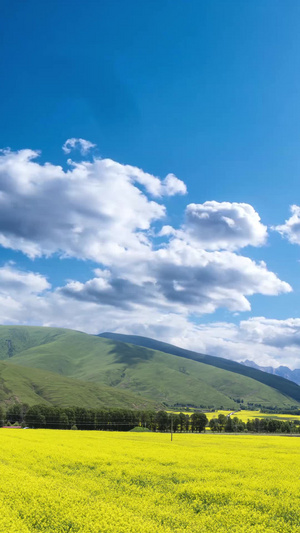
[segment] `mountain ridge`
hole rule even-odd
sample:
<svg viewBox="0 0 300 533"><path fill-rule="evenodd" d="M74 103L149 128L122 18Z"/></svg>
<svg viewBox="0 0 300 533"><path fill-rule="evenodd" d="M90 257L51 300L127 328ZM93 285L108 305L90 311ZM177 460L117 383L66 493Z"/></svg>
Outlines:
<svg viewBox="0 0 300 533"><path fill-rule="evenodd" d="M286 366L282 365L278 367L266 366L268 367L258 365L253 361L249 360L245 360L240 363L244 365L250 367L255 368L267 373L276 375L292 381L298 385L300 385L300 369L295 369L293 370Z"/></svg>
<svg viewBox="0 0 300 533"><path fill-rule="evenodd" d="M253 378L262 383L269 385L283 393L293 397L296 401L300 401L300 387L292 381L280 376L269 374L261 370L241 364L232 360L184 349L167 343L146 337L108 332L99 334L100 337L118 340L122 342L127 342L135 345L142 346L158 350L167 353L171 353L185 358L194 360L242 375ZM264 377L263 374L268 374L269 378Z"/></svg>
<svg viewBox="0 0 300 533"><path fill-rule="evenodd" d="M149 347L145 347L99 336L62 328L48 328L29 326L0 326L0 358L5 367L18 367L20 381L24 378L27 385L34 386L27 378L36 371L45 373L39 375L38 389L48 394L46 373L51 372L54 387L51 403L59 402L61 397L68 402L68 387L71 387L72 404L76 395L76 385L81 388L82 393L93 402L91 394L95 392L95 387L106 388L106 405L113 403L109 398L111 394L120 400L120 394L127 393L131 395L123 400L140 406L143 402L156 407L190 406L205 409L218 408L239 409L241 404L262 407L274 406L281 409L299 407L300 387L293 383L257 370L250 369L242 365L237 365L244 370L240 373L230 371L230 361L192 352L188 352L183 349L162 343L157 345L166 351L157 350L153 339L143 339ZM258 373L266 383L254 379L250 375L252 371ZM278 390L266 384L272 378L277 380ZM0 392L1 388L1 367L0 369ZM176 354L168 352L173 350Z"/></svg>

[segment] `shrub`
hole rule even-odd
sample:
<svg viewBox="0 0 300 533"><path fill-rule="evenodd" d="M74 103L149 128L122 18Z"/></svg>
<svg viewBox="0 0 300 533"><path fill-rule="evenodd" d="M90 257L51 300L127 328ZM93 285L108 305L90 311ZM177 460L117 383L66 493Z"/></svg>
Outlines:
<svg viewBox="0 0 300 533"><path fill-rule="evenodd" d="M148 428L140 426L137 426L130 430L132 432L149 432L150 430Z"/></svg>

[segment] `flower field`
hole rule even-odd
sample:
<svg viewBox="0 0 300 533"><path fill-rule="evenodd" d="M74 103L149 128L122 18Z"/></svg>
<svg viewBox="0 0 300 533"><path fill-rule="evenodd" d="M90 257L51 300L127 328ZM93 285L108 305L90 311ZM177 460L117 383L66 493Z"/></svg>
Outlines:
<svg viewBox="0 0 300 533"><path fill-rule="evenodd" d="M279 533L300 531L300 439L295 437L239 435L176 434L172 443L169 434L100 432L51 430L19 430L1 429L0 434L1 443L0 460L0 501L1 505L0 530L7 533L50 532L118 533L225 532Z"/></svg>
<svg viewBox="0 0 300 533"><path fill-rule="evenodd" d="M271 413L263 413L259 411L250 411L244 410L236 413L234 416L236 416L240 419L245 422L247 422L248 418L250 420L257 418L261 419L264 418L269 418L281 420L295 420L300 421L300 415L283 414Z"/></svg>
<svg viewBox="0 0 300 533"><path fill-rule="evenodd" d="M244 422L258 418L260 419L265 418L269 418L281 420L295 420L300 421L300 415L269 413L264 413L258 410L241 410L239 411L234 411L232 417L236 416L237 417ZM226 410L216 410L212 412L205 412L207 419L210 420L213 418L217 418L219 414L224 414L225 416L230 415L233 411ZM191 415L194 412L191 410L187 411L183 410L182 413ZM170 413L179 414L181 411L167 411Z"/></svg>
<svg viewBox="0 0 300 533"><path fill-rule="evenodd" d="M283 414L271 413L263 413L257 410L243 410L239 411L235 411L232 417L236 416L237 417L244 422L247 422L248 420L252 420L256 418L262 419L263 418L269 418L281 420L295 420L300 421L300 415ZM205 413L209 421L213 418L217 418L219 414L224 414L225 416L230 415L231 411L217 410L215 412L211 412Z"/></svg>

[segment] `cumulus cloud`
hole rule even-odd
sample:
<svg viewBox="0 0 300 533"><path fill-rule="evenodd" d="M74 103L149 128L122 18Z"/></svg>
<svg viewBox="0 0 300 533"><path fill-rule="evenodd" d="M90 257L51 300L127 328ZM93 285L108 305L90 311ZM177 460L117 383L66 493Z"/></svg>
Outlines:
<svg viewBox="0 0 300 533"><path fill-rule="evenodd" d="M71 163L70 170L64 171L60 166L49 163L43 165L37 162L38 152L30 150L22 150L18 152L5 151L0 156L0 246L20 251L32 258L43 255L48 256L54 253L67 256L107 263L126 254L146 250L150 245L147 235L147 231L155 220L162 219L165 215L165 207L151 198L184 193L186 188L182 181L171 174L162 180L136 167L121 164L109 159L95 159L91 162Z"/></svg>
<svg viewBox="0 0 300 533"><path fill-rule="evenodd" d="M286 365L293 369L300 368L299 337L300 327L300 319L294 318L283 320L268 319L264 317L254 317L236 324L228 322L219 322L200 324L196 324L183 315L171 314L167 320L162 314L143 324L138 322L116 324L115 331L118 332L152 337L194 351L231 359L239 362L249 359L261 366L275 366ZM272 335L270 338L270 324L272 329Z"/></svg>
<svg viewBox="0 0 300 533"><path fill-rule="evenodd" d="M62 148L65 154L70 154L72 150L77 149L80 151L81 155L86 155L91 149L96 147L96 145L89 141L81 138L69 138L71 139L67 139Z"/></svg>
<svg viewBox="0 0 300 533"><path fill-rule="evenodd" d="M289 219L285 221L285 224L276 226L272 228L279 232L282 236L287 238L291 243L296 244L300 244L300 206L292 205L290 209L292 214L292 215Z"/></svg>
<svg viewBox="0 0 300 533"><path fill-rule="evenodd" d="M233 281L237 271L224 276L223 282L226 276L229 282L227 287L218 281L218 277L222 275L222 271L213 274L210 280L207 272L195 272L183 274L182 270L170 272L169 267L164 271L166 265L162 264L163 273L143 282L135 282L124 277L116 277L108 270L95 269L95 277L85 283L70 280L65 286L51 291L51 287L46 278L38 273L20 271L15 266L6 265L0 269L0 293L2 297L11 297L20 302L24 301L26 309L23 315L28 316L30 306L29 301L32 305L32 312L39 314L41 304L46 305L47 310L43 319L47 321L50 309L55 309L58 301L73 312L75 303L70 300L76 301L80 304L93 304L94 313L97 317L107 313L109 307L111 315L115 312L118 316L125 309L142 317L146 315L159 316L168 313L188 318L189 313L201 314L211 312L218 307L223 306L234 309L244 310L249 308L249 304L245 296L238 293L243 291L247 293L263 290L259 287L259 282L256 278L256 286L251 286L251 278L240 279L240 286L235 287ZM244 329L243 335L252 340L254 327L252 322L252 328ZM254 279L260 275L259 268L255 272L256 267L253 263ZM264 276L269 274L263 267L261 283L264 284ZM55 321L65 313L61 310L59 314L54 312ZM200 286L196 294L194 290L197 280L200 280ZM167 276L171 281L171 288L170 282L165 280ZM281 290L280 286L271 290ZM92 317L87 317L88 323Z"/></svg>
<svg viewBox="0 0 300 533"><path fill-rule="evenodd" d="M119 277L113 277L111 273L107 271L95 270L96 276L85 283L81 283L77 281L69 281L65 287L61 288L59 292L65 296L81 301L92 302L102 306L109 306L126 310L134 308L135 305L152 305L159 307L159 301L156 300L157 294L153 290L153 284L149 282L141 284L135 283L127 279Z"/></svg>
<svg viewBox="0 0 300 533"><path fill-rule="evenodd" d="M257 263L246 257L236 255L230 252L209 252L195 249L186 243L173 241L168 250L160 250L156 253L158 258L154 266L155 278L161 292L169 300L186 305L196 313L212 312L221 306L233 311L245 311L251 309L250 303L247 297L255 293L270 295L289 292L292 290L289 284L280 280L276 275L268 270L264 262Z"/></svg>
<svg viewBox="0 0 300 533"><path fill-rule="evenodd" d="M38 273L21 271L12 264L7 264L0 268L0 324L22 323L26 319L30 324L30 312L27 314L27 309L32 307L37 313L41 303L43 308L43 304L40 300L40 296L46 293L51 287L49 283L45 277Z"/></svg>
<svg viewBox="0 0 300 533"><path fill-rule="evenodd" d="M202 341L202 349L207 352L239 361L243 361L249 359L263 366L274 366L285 365L291 368L300 368L300 355L299 351L300 339L300 318L289 318L284 320L270 319L263 317L253 317L236 324L223 323L208 324L197 327L191 337L196 343L197 335Z"/></svg>
<svg viewBox="0 0 300 533"><path fill-rule="evenodd" d="M235 250L249 245L256 246L261 246L266 243L267 235L267 227L262 224L258 214L251 205L244 203L208 201L202 204L189 204L186 209L185 216L185 223L178 231L169 226L165 226L161 231L161 235L174 235L185 239L189 241L196 241L197 245L209 250L218 250L222 249L231 250Z"/></svg>
<svg viewBox="0 0 300 533"><path fill-rule="evenodd" d="M86 283L70 280L53 290L45 277L36 272L22 272L13 265L5 265L0 271L0 319L2 323L24 323L63 326L95 333L105 330L144 334L191 348L225 356L243 352L241 359L250 358L251 346L267 347L267 354L279 348L268 341L253 340L253 329L250 322L240 325L196 326L189 318L190 314L197 318L206 313L212 313L219 308L226 308L233 312L251 310L250 298L253 294L274 295L291 292L291 286L268 269L266 264L235 253L236 249L249 245L260 246L265 242L267 232L255 210L248 204L208 202L188 205L184 221L179 230L166 226L159 232L157 225L163 222L167 210L161 200L167 196L186 193L186 184L170 173L163 180L131 165L124 165L110 159L95 158L91 161L71 162L68 171L50 163L40 164L37 160L38 152L30 150L14 152L7 150L0 154L0 246L20 251L32 258L57 254L60 258L71 257L93 261L99 265ZM161 238L156 241L157 230ZM293 351L294 345L287 348Z"/></svg>
<svg viewBox="0 0 300 533"><path fill-rule="evenodd" d="M38 294L43 292L47 289L50 289L51 286L45 277L38 273L18 270L14 265L9 263L0 268L0 288L1 294L10 296L12 295L17 296L31 294Z"/></svg>
<svg viewBox="0 0 300 533"><path fill-rule="evenodd" d="M74 163L66 172L59 166L48 163L43 165L35 161L39 154L31 150L22 150L18 152L7 151L0 156L0 244L5 247L21 251L30 257L48 256L54 253L102 262L110 262L110 258L119 257L123 254L145 249L149 244L146 233L152 222L165 216L165 206L154 201L141 191L137 185L142 184L150 194L160 195L168 192L167 184L137 168L120 164L108 159L95 159L92 163L88 162Z"/></svg>
<svg viewBox="0 0 300 533"><path fill-rule="evenodd" d="M123 333L143 335L159 339L186 348L239 361L250 359L261 365L273 365L285 364L293 368L300 366L299 342L300 336L300 319L274 320L258 317L242 321L238 324L228 323L215 323L197 324L189 319L188 309L181 306L173 306L156 305L149 292L146 306L138 293L136 297L131 296L136 289L129 284L124 283L124 297L119 304L119 287L108 271L96 269L95 277L88 283L70 282L63 288L52 290L46 278L37 273L20 271L15 266L6 265L0 269L0 321L4 324L29 324L65 327L93 333L110 330Z"/></svg>
<svg viewBox="0 0 300 533"><path fill-rule="evenodd" d="M247 340L262 344L279 348L286 348L291 347L299 350L300 342L300 318L290 318L285 320L269 319L262 317L254 317L246 321L242 321L240 326L241 328L241 332L246 336Z"/></svg>
<svg viewBox="0 0 300 533"><path fill-rule="evenodd" d="M280 293L286 293L292 290L289 284L280 280L275 274L269 271L263 262L257 263L249 258L237 255L231 252L210 252L202 250L196 250L182 241L173 240L168 247L156 251L152 250L145 257L140 256L138 261L123 265L119 269L115 264L110 272L97 269L95 277L85 283L80 283L75 280L70 282L64 287L60 289L65 296L79 300L129 309L137 306L145 306L177 312L185 313L192 312L198 315L214 312L218 308L222 307L233 311L249 311L251 307L249 297L256 293L268 295L276 295Z"/></svg>
<svg viewBox="0 0 300 533"><path fill-rule="evenodd" d="M187 192L187 188L185 184L182 180L180 180L173 174L168 174L162 183L162 193L160 194L167 196L173 196L179 194L184 196Z"/></svg>

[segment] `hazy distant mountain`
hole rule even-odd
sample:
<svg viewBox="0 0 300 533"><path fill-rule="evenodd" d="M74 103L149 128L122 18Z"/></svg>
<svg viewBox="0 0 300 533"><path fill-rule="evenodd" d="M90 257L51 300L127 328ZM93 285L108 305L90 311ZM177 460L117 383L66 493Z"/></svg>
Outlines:
<svg viewBox="0 0 300 533"><path fill-rule="evenodd" d="M242 362L242 364L248 367L254 368L268 373L271 374L279 376L294 382L299 385L300 385L300 369L291 370L291 369L285 366L280 366L276 368L274 368L270 366L266 367L257 365L254 361L246 360Z"/></svg>

